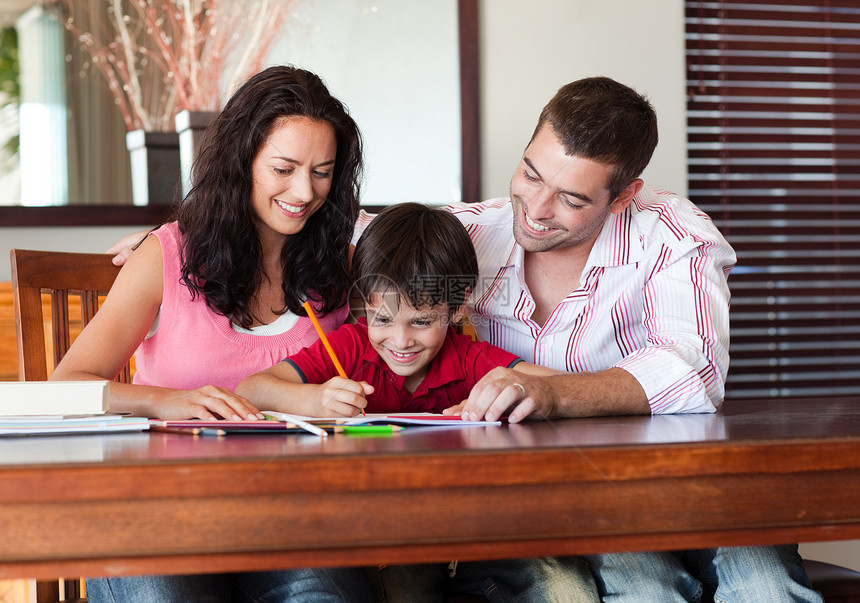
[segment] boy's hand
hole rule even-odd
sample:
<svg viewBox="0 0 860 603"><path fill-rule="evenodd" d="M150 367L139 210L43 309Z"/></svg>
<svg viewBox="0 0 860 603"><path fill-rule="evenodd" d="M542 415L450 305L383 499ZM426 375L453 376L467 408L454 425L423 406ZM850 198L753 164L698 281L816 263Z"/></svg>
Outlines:
<svg viewBox="0 0 860 603"><path fill-rule="evenodd" d="M317 390L314 397L314 404L317 409L313 416L326 417L352 417L357 415L367 407L367 396L374 392L374 387L365 382L358 382L337 376L320 385L316 386Z"/></svg>

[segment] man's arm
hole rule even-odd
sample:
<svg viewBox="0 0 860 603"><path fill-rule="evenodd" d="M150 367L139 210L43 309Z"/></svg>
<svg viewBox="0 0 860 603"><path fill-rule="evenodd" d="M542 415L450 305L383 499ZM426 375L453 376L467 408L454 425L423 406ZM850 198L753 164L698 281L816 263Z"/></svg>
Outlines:
<svg viewBox="0 0 860 603"><path fill-rule="evenodd" d="M462 418L466 420L497 420L510 409L509 422L515 423L525 419L564 418L619 415L650 414L651 410L645 393L638 381L623 369L612 368L596 373L560 373L548 376L535 375L504 368L498 368L485 375L473 389L468 399L460 409ZM522 390L515 384L522 385Z"/></svg>
<svg viewBox="0 0 860 603"><path fill-rule="evenodd" d="M105 253L111 254L115 254L112 259L113 265L122 266L127 262L131 255L143 241L151 230L143 230L125 236L108 249Z"/></svg>
<svg viewBox="0 0 860 603"><path fill-rule="evenodd" d="M124 265L151 230L143 230L124 236L108 249L105 253L110 254L114 254L112 261L115 265L120 266ZM355 244L361 234L375 216L375 214L368 214L365 210L361 210L359 217L356 222L353 238L349 250L349 259L351 260Z"/></svg>

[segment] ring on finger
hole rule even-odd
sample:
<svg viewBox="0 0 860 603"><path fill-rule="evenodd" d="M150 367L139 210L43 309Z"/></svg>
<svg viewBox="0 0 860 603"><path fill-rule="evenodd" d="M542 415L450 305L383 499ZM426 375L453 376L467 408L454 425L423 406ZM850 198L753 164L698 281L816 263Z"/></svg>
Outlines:
<svg viewBox="0 0 860 603"><path fill-rule="evenodd" d="M523 385L517 382L512 384L513 386L518 388L520 391L520 396L516 400L520 400L525 397L526 393L525 389Z"/></svg>

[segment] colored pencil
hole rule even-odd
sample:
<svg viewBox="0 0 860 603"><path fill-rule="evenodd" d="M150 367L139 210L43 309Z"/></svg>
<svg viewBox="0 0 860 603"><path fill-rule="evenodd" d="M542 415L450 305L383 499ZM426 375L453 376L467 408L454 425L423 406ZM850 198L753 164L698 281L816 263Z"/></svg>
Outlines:
<svg viewBox="0 0 860 603"><path fill-rule="evenodd" d="M317 332L329 356L338 372L341 377L348 378L334 351L329 342L325 333L322 328L309 303L306 301L303 305Z"/></svg>
<svg viewBox="0 0 860 603"><path fill-rule="evenodd" d="M403 430L403 427L394 425L345 425L334 427L334 433L343 433L349 435L391 434Z"/></svg>
<svg viewBox="0 0 860 603"><path fill-rule="evenodd" d="M309 302L305 301L303 306L312 322L325 348L339 375L344 378L348 378L332 347L328 340L326 335L321 326ZM365 411L361 408L361 414L365 416Z"/></svg>
<svg viewBox="0 0 860 603"><path fill-rule="evenodd" d="M264 415L296 426L321 437L327 437L327 432L323 429L296 416L291 414L274 411L264 411Z"/></svg>
<svg viewBox="0 0 860 603"><path fill-rule="evenodd" d="M184 427L168 427L154 423L150 423L150 430L168 433L172 433L192 435L199 435L201 432L200 428Z"/></svg>

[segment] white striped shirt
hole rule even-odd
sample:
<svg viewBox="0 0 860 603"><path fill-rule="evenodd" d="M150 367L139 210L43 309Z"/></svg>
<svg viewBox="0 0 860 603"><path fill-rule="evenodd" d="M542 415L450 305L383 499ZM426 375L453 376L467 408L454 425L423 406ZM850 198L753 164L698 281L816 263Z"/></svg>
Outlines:
<svg viewBox="0 0 860 603"><path fill-rule="evenodd" d="M670 193L645 186L621 215L610 214L591 251L578 288L565 297L541 327L531 319L535 304L523 277L523 249L514 241L512 207L508 199L448 206L468 230L477 252L480 273L476 292L471 297L470 317L479 337L533 363L568 372L595 372L618 366L633 375L645 391L653 413L714 412L723 399L725 378L728 369L729 317L729 291L726 279L737 256L708 217L689 201ZM371 218L365 214L359 219L356 238Z"/></svg>

